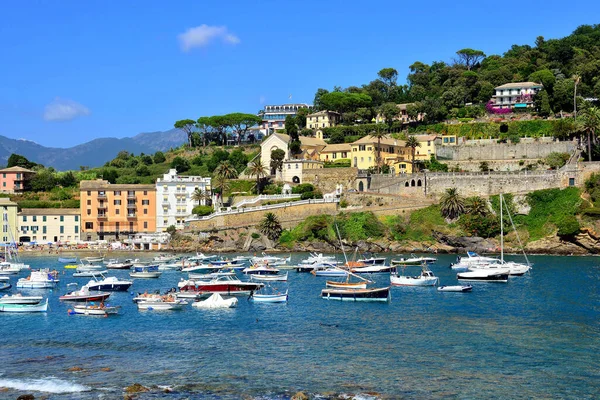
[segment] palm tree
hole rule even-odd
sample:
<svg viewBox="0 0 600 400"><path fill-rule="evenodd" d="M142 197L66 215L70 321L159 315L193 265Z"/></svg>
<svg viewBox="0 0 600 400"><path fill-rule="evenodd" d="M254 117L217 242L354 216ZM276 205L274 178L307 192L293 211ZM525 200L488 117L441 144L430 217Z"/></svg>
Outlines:
<svg viewBox="0 0 600 400"><path fill-rule="evenodd" d="M218 175L216 175L213 179L212 181L212 185L217 191L220 195L220 203L223 204L223 193L229 190L230 185L227 179Z"/></svg>
<svg viewBox="0 0 600 400"><path fill-rule="evenodd" d="M591 141L595 138L596 133L600 131L600 108L594 106L586 109L581 113L581 125L583 130L587 132L588 159L590 161L592 161Z"/></svg>
<svg viewBox="0 0 600 400"><path fill-rule="evenodd" d="M446 218L453 220L457 218L464 213L465 209L464 200L460 197L456 188L450 188L446 190L446 193L442 197L440 203L441 214Z"/></svg>
<svg viewBox="0 0 600 400"><path fill-rule="evenodd" d="M223 193L228 186L227 180L237 178L238 173L234 166L228 161L223 161L215 170L215 179L219 184L219 186L213 185L216 187L220 188L220 192L221 202L223 202Z"/></svg>
<svg viewBox="0 0 600 400"><path fill-rule="evenodd" d="M415 150L416 148L421 146L421 145L417 138L413 136L409 136L406 141L405 143L405 147L407 147L411 148L411 161L412 173L416 172L415 171Z"/></svg>
<svg viewBox="0 0 600 400"><path fill-rule="evenodd" d="M266 176L268 173L267 169L259 158L254 159L245 170L249 177L256 176L257 181L256 184L257 192L259 195L261 190L260 185L260 179Z"/></svg>
<svg viewBox="0 0 600 400"><path fill-rule="evenodd" d="M377 130L370 133L370 137L376 139L377 139L378 143L377 150L377 170L379 174L381 171L381 140L382 138L386 138L387 134L384 132L382 132L379 126L377 126Z"/></svg>
<svg viewBox="0 0 600 400"><path fill-rule="evenodd" d="M191 199L195 201L200 205L201 205L203 201L204 201L207 206L210 201L211 201L212 197L210 192L206 190L201 190L200 188L196 188L194 192L192 193L191 198Z"/></svg>
<svg viewBox="0 0 600 400"><path fill-rule="evenodd" d="M488 215L488 209L487 202L480 197L477 196L466 199L465 210L468 214L484 216Z"/></svg>
<svg viewBox="0 0 600 400"><path fill-rule="evenodd" d="M271 240L277 240L281 235L283 229L279 220L275 214L271 212L267 212L264 216L263 220L260 222L259 227L260 232L266 236Z"/></svg>
<svg viewBox="0 0 600 400"><path fill-rule="evenodd" d="M577 86L580 82L581 78L581 76L576 74L574 76L573 74L574 86L574 98L573 96L574 102L574 119L576 122L577 114L577 106L576 102L577 90Z"/></svg>

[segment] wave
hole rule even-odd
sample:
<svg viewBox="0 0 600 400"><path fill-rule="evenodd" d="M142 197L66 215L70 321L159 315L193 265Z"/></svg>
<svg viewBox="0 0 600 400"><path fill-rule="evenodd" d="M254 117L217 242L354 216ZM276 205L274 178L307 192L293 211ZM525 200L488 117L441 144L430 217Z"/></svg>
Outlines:
<svg viewBox="0 0 600 400"><path fill-rule="evenodd" d="M48 378L34 379L8 379L0 378L0 387L26 391L35 391L58 394L65 393L71 393L84 392L92 390L91 388L83 385L52 377L46 377Z"/></svg>

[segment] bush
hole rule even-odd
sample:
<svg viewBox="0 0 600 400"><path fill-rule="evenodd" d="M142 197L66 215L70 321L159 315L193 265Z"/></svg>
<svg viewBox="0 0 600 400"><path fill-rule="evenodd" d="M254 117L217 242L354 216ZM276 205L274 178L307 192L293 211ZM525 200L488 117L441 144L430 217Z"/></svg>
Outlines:
<svg viewBox="0 0 600 400"><path fill-rule="evenodd" d="M203 164L203 157L200 155L196 155L191 161L192 164L198 166L202 166Z"/></svg>
<svg viewBox="0 0 600 400"><path fill-rule="evenodd" d="M54 189L53 189L51 194L50 196L50 200L68 200L72 198L72 192L63 188L56 188Z"/></svg>
<svg viewBox="0 0 600 400"><path fill-rule="evenodd" d="M376 216L371 212L360 212L356 213L343 213L338 216L338 224L341 237L354 241L361 240L365 240L371 238L380 238L384 236L386 232L386 229L382 222L378 220Z"/></svg>
<svg viewBox="0 0 600 400"><path fill-rule="evenodd" d="M148 176L150 175L150 171L147 165L143 164L136 168L136 174L140 176Z"/></svg>
<svg viewBox="0 0 600 400"><path fill-rule="evenodd" d="M580 226L579 222L575 216L571 215L568 215L561 218L556 224L558 229L557 234L561 237L573 237L577 235L580 231Z"/></svg>
<svg viewBox="0 0 600 400"><path fill-rule="evenodd" d="M313 191L309 192L305 192L301 194L301 200L312 199L321 199L324 197L323 196L322 192L318 191Z"/></svg>
<svg viewBox="0 0 600 400"><path fill-rule="evenodd" d="M292 193L295 194L302 194L308 192L313 192L315 189L313 185L311 184L306 183L304 184L300 184L292 188Z"/></svg>
<svg viewBox="0 0 600 400"><path fill-rule="evenodd" d="M550 167L552 169L558 169L564 166L571 156L567 153L552 152L544 159L544 163Z"/></svg>
<svg viewBox="0 0 600 400"><path fill-rule="evenodd" d="M179 156L176 156L172 161L170 165L171 167L176 169L178 173L181 173L189 170L190 168L190 163L185 159Z"/></svg>
<svg viewBox="0 0 600 400"><path fill-rule="evenodd" d="M339 204L340 206L340 208L344 208L348 207L348 202L344 199L342 200L341 200Z"/></svg>
<svg viewBox="0 0 600 400"><path fill-rule="evenodd" d="M254 239L258 239L262 236L261 235L255 232L254 231L251 235L252 238Z"/></svg>
<svg viewBox="0 0 600 400"><path fill-rule="evenodd" d="M487 238L497 236L500 232L500 219L493 215L486 216L471 214L464 214L459 218L459 223L465 232L471 235Z"/></svg>
<svg viewBox="0 0 600 400"><path fill-rule="evenodd" d="M164 163L166 160L166 158L163 152L159 151L157 151L154 155L153 159L156 164Z"/></svg>
<svg viewBox="0 0 600 400"><path fill-rule="evenodd" d="M192 213L199 216L205 216L213 213L213 207L200 205L193 208Z"/></svg>

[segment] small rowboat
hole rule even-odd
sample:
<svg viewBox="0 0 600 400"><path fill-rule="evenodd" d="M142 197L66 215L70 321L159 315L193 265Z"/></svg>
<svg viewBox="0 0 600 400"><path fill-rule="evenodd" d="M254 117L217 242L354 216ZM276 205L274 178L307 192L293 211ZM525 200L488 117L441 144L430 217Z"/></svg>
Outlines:
<svg viewBox="0 0 600 400"><path fill-rule="evenodd" d="M359 282L344 282L330 281L326 281L326 287L337 288L361 289L366 289L367 285L367 281Z"/></svg>
<svg viewBox="0 0 600 400"><path fill-rule="evenodd" d="M59 263L63 263L68 264L75 263L77 262L77 258L75 257L59 257L58 260Z"/></svg>
<svg viewBox="0 0 600 400"><path fill-rule="evenodd" d="M141 301L137 302L137 306L139 310L156 310L160 311L165 310L179 310L183 308L183 306L188 304L187 301L181 300L172 300L168 301L163 300L159 301Z"/></svg>
<svg viewBox="0 0 600 400"><path fill-rule="evenodd" d="M73 309L73 314L79 314L88 316L107 316L113 314L117 314L121 306L106 306L103 304L97 305L89 304L87 305L76 305Z"/></svg>
<svg viewBox="0 0 600 400"><path fill-rule="evenodd" d="M288 290L284 293L279 293L267 294L255 293L251 295L249 299L255 302L270 303L283 303L288 301Z"/></svg>
<svg viewBox="0 0 600 400"><path fill-rule="evenodd" d="M9 283L0 283L0 291L5 290L7 290L11 288L13 286Z"/></svg>
<svg viewBox="0 0 600 400"><path fill-rule="evenodd" d="M19 304L26 305L39 304L43 300L43 296L24 296L20 293L10 295L6 295L0 298L0 304Z"/></svg>
<svg viewBox="0 0 600 400"><path fill-rule="evenodd" d="M445 292L468 292L472 291L472 286L470 285L456 285L454 286L441 286L437 288L438 291Z"/></svg>
<svg viewBox="0 0 600 400"><path fill-rule="evenodd" d="M77 269L78 267L78 265L74 264L68 264L63 267L66 269Z"/></svg>
<svg viewBox="0 0 600 400"><path fill-rule="evenodd" d="M278 275L250 275L251 279L251 280L262 281L287 281L288 279L288 273L282 275L276 274Z"/></svg>
<svg viewBox="0 0 600 400"><path fill-rule="evenodd" d="M48 307L48 298L44 303L34 304L0 304L0 312L15 312L19 313L36 312L46 312Z"/></svg>

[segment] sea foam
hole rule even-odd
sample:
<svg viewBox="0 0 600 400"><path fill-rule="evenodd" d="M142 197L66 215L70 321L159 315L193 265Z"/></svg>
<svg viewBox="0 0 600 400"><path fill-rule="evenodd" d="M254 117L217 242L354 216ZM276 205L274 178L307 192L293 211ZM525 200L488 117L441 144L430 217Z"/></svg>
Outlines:
<svg viewBox="0 0 600 400"><path fill-rule="evenodd" d="M63 393L72 393L90 391L92 388L78 384L52 377L46 377L48 378L34 379L8 379L0 378L0 387L26 391L35 391L58 394Z"/></svg>

